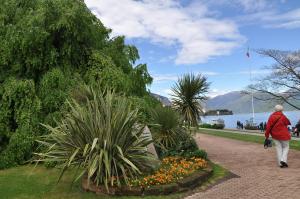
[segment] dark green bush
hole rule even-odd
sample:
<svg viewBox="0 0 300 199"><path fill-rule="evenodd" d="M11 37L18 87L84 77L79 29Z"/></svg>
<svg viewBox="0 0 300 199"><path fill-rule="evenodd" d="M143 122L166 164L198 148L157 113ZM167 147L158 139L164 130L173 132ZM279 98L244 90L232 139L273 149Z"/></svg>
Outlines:
<svg viewBox="0 0 300 199"><path fill-rule="evenodd" d="M35 92L35 85L33 81L29 80L18 80L14 78L9 78L3 85L3 92L1 97L0 112L0 127L1 137L6 141L0 144L2 145L0 153L0 168L6 168L17 164L21 164L28 160L31 155L33 149L34 141L34 136L38 129L38 125L40 109L40 101Z"/></svg>
<svg viewBox="0 0 300 199"><path fill-rule="evenodd" d="M187 151L183 150L182 151L172 150L168 151L162 154L162 159L163 157L174 156L179 156L188 158L195 157L206 159L207 159L207 154L205 150L195 149L197 150L185 150Z"/></svg>
<svg viewBox="0 0 300 199"><path fill-rule="evenodd" d="M160 147L164 151L168 150L177 146L180 141L185 140L187 134L186 129L182 127L180 115L169 107L163 107L160 105L156 106L151 112L151 124L149 125L155 144Z"/></svg>
<svg viewBox="0 0 300 199"><path fill-rule="evenodd" d="M161 105L153 109L151 113L151 122L150 129L154 139L154 143L157 153L160 158L168 156L177 155L182 155L183 153L196 151L198 148L197 144L193 137L188 133L186 129L182 126L182 122L179 114L173 110L169 107L162 107Z"/></svg>
<svg viewBox="0 0 300 199"><path fill-rule="evenodd" d="M39 91L38 95L42 102L42 109L44 114L47 115L54 112L59 111L62 105L65 101L70 95L70 92L76 83L75 78L74 79L60 69L58 68L54 68L46 73L42 78L38 89Z"/></svg>
<svg viewBox="0 0 300 199"><path fill-rule="evenodd" d="M225 125L223 124L213 124L203 123L205 124L200 124L199 127L202 128L219 129L224 129Z"/></svg>
<svg viewBox="0 0 300 199"><path fill-rule="evenodd" d="M202 150L198 149L194 151L189 151L182 154L182 156L187 157L187 158L196 157L200 158L207 159L207 154L205 150Z"/></svg>
<svg viewBox="0 0 300 199"><path fill-rule="evenodd" d="M16 133L12 135L10 139L9 144L7 147L2 153L0 157L0 169L6 168L17 165L18 164L23 164L30 158L34 148L35 141L35 137L26 133Z"/></svg>
<svg viewBox="0 0 300 199"><path fill-rule="evenodd" d="M0 169L3 169L8 168L14 166L18 165L17 164L15 161L14 154L12 152L6 151L4 152L2 152L0 158Z"/></svg>
<svg viewBox="0 0 300 199"><path fill-rule="evenodd" d="M199 150L198 146L194 138L191 136L187 134L183 138L183 139L178 142L175 146L164 151L160 150L156 150L159 152L158 154L160 158L166 157L169 156L186 156L186 154L194 153L195 151ZM155 148L159 149L158 147Z"/></svg>
<svg viewBox="0 0 300 199"><path fill-rule="evenodd" d="M134 107L139 109L142 116L141 115L142 122L147 124L151 123L151 112L153 109L153 107L160 105L160 102L155 98L149 94L144 95L146 96L141 97L133 96L129 96L129 100L130 100L133 106Z"/></svg>

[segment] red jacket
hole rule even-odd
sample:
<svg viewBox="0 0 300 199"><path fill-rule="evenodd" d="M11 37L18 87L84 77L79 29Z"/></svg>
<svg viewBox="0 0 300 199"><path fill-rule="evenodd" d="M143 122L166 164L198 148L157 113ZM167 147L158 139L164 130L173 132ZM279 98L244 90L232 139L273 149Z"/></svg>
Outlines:
<svg viewBox="0 0 300 199"><path fill-rule="evenodd" d="M270 133L272 137L273 138L277 140L284 140L282 141L290 140L291 138L291 136L288 130L287 126L290 125L290 121L288 119L282 112L278 111L271 114L268 120L266 128L265 137L268 138L269 138ZM273 129L272 127L273 125Z"/></svg>

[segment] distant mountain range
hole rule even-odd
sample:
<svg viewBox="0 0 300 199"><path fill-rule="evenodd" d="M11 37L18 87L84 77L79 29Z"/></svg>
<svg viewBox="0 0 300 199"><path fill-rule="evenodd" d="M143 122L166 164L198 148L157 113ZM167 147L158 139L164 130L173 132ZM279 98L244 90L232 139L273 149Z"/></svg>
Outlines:
<svg viewBox="0 0 300 199"><path fill-rule="evenodd" d="M161 102L164 106L171 106L171 101L166 97L153 93L151 93L151 95Z"/></svg>
<svg viewBox="0 0 300 199"><path fill-rule="evenodd" d="M233 91L235 92L230 92L226 94L217 96L207 100L204 106L206 110L221 109L225 109L232 110L234 114L235 113L250 113L252 112L251 101L251 96L246 94L244 94L239 91ZM269 112L273 111L274 106L279 102L273 101L265 101L259 100L254 98L254 108L255 112ZM287 111L291 110L295 110L294 108L286 104L284 104L284 109ZM265 98L267 96L264 94L260 94L254 93L254 96L261 98ZM300 101L296 103L300 104Z"/></svg>
<svg viewBox="0 0 300 199"><path fill-rule="evenodd" d="M239 91L233 91L235 92L231 92L208 99L203 105L206 111L209 110L223 109L227 109L233 112L233 114L242 113L252 113L251 100L251 96L247 94L245 94ZM273 101L265 101L259 100L254 98L254 109L256 113L261 112L272 112L274 108L274 106L279 102ZM157 94L151 93L152 97L153 96L160 101L165 106L171 106L171 101L166 97ZM284 110L289 111L295 110L295 109L287 104L283 104L284 106ZM266 94L262 94L254 93L254 96L260 98L266 98L267 96ZM299 101L297 102L292 102L300 106L300 102Z"/></svg>

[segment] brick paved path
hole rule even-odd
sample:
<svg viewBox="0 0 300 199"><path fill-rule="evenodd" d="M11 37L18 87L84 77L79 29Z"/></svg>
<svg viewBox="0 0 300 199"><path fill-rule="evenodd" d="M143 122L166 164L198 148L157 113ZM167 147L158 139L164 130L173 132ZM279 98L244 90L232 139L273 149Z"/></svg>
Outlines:
<svg viewBox="0 0 300 199"><path fill-rule="evenodd" d="M196 137L199 146L207 151L210 159L214 162L221 165L241 178L232 178L205 191L186 197L186 199L194 199L198 198L207 199L281 199L300 199L300 151L290 150L288 160L289 168L283 169L279 168L276 163L275 148L265 150L261 145L253 143L245 142L219 137L202 134L198 134Z"/></svg>

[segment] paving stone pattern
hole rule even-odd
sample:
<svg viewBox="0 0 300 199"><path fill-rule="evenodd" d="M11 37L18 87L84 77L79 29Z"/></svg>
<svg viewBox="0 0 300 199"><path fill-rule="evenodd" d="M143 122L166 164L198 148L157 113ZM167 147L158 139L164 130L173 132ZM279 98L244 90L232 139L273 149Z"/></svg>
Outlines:
<svg viewBox="0 0 300 199"><path fill-rule="evenodd" d="M230 179L207 190L202 192L196 193L190 196L186 197L186 199L259 199L300 199L300 151L290 150L288 160L289 168L278 168L276 161L276 154L275 147L264 149L262 145L248 142L244 142L231 139L225 138L202 134L199 134L195 137L199 146L207 151L210 159L214 162L221 165L240 177Z"/></svg>

